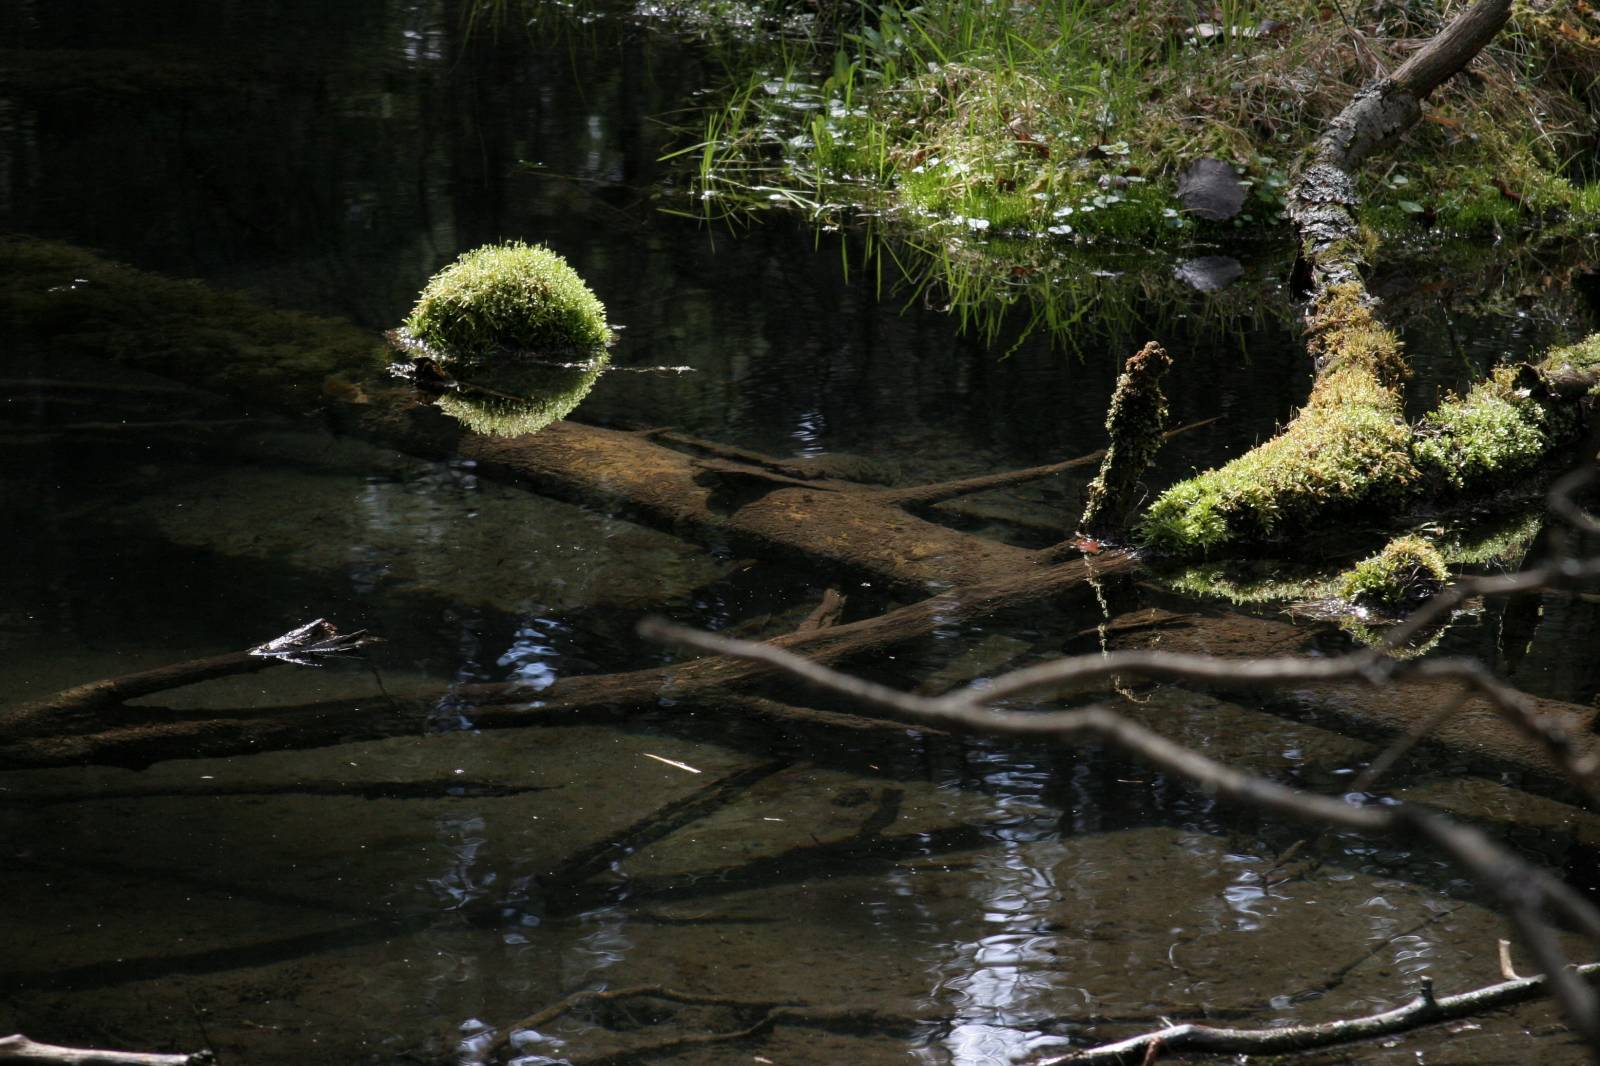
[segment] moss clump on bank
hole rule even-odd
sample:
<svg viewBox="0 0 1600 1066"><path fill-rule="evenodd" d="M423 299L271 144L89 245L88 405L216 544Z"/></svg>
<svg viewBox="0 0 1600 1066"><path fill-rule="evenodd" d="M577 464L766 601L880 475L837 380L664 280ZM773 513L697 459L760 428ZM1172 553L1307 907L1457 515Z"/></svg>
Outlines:
<svg viewBox="0 0 1600 1066"><path fill-rule="evenodd" d="M1443 556L1425 538L1409 535L1394 539L1377 554L1360 562L1339 577L1337 587L1340 595L1357 606L1397 614L1414 607L1437 593L1450 578Z"/></svg>
<svg viewBox="0 0 1600 1066"><path fill-rule="evenodd" d="M518 242L480 247L465 253L428 281L403 328L442 357L468 363L479 362L505 352L548 354L589 353L612 340L602 303L562 256L542 246Z"/></svg>
<svg viewBox="0 0 1600 1066"><path fill-rule="evenodd" d="M1419 477L1408 447L1410 432L1403 419L1399 383L1406 371L1396 338L1378 324L1353 285L1333 288L1319 305L1313 318L1313 352L1324 367L1304 408L1276 437L1221 468L1170 487L1147 511L1138 528L1140 541L1173 554L1200 555L1233 542L1266 540L1283 529L1306 524L1315 516L1401 496Z"/></svg>
<svg viewBox="0 0 1600 1066"><path fill-rule="evenodd" d="M304 409L320 404L326 391L347 391L350 384L381 376L386 360L381 342L371 334L339 320L271 308L246 295L212 289L199 282L170 279L115 263L81 248L59 242L13 237L0 238L0 325L9 340L1 349L10 360L64 354L104 358L238 397Z"/></svg>

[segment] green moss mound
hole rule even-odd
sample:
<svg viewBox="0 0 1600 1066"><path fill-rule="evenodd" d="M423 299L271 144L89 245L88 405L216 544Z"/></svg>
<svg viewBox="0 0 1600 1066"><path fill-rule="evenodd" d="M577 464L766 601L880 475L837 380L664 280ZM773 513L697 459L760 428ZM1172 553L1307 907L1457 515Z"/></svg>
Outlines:
<svg viewBox="0 0 1600 1066"><path fill-rule="evenodd" d="M1141 521L1137 536L1147 545L1175 555L1203 555L1230 543L1263 541L1327 513L1397 498L1420 477L1409 450L1410 430L1404 421L1398 385L1406 373L1396 337L1377 323L1353 286L1333 288L1316 311L1312 350L1324 368L1303 410L1274 438L1224 466L1173 486L1154 502Z"/></svg>
<svg viewBox="0 0 1600 1066"><path fill-rule="evenodd" d="M613 335L606 322L605 307L562 256L538 244L512 243L482 246L465 253L428 281L403 328L442 358L467 364L478 363L505 352L544 354L587 353L608 343Z"/></svg>
<svg viewBox="0 0 1600 1066"><path fill-rule="evenodd" d="M9 341L0 347L6 361L72 354L107 359L231 395L301 410L320 404L326 395L381 375L386 361L379 338L344 321L272 308L244 294L215 290L199 282L171 279L115 263L86 250L60 242L10 237L0 239L0 326Z"/></svg>
<svg viewBox="0 0 1600 1066"><path fill-rule="evenodd" d="M1377 554L1360 562L1339 577L1337 587L1341 596L1358 606L1390 613L1399 613L1417 605L1438 592L1448 580L1449 573L1441 553L1424 538L1409 535L1394 539Z"/></svg>

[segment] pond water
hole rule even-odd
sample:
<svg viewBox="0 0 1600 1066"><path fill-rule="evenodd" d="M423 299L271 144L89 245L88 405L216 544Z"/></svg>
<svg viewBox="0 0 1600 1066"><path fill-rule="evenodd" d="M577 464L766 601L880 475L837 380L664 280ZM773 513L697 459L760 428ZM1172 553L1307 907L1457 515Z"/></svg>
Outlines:
<svg viewBox="0 0 1600 1066"><path fill-rule="evenodd" d="M478 1062L502 1049L519 1063L1002 1063L1187 1018L1256 1025L1350 1016L1407 1000L1425 975L1449 993L1496 980L1503 921L1440 856L1334 834L1281 866L1300 829L1231 808L1114 753L785 721L667 699L648 712L478 732L463 685L628 671L668 659L632 632L646 613L757 637L791 630L829 587L844 585L853 619L894 604L890 591L789 562L750 557L488 479L467 462L418 459L104 360L24 349L5 360L0 699L13 706L82 682L249 647L319 615L386 639L355 661L227 677L152 698L181 712L441 693L426 735L218 758L0 772L0 1029L58 1043L151 1050L214 1047L222 1064ZM657 426L782 457L841 457L904 485L1050 462L1100 448L1105 406L1120 360L1154 335L1172 350L1175 419L1220 418L1167 449L1152 484L1231 456L1267 434L1303 396L1308 381L1275 244L1195 250L1240 258L1245 276L1214 296L1168 284L1184 255L1086 250L1063 266L1109 276L1072 336L980 339L861 259L864 241L775 216L750 227L705 226L663 155L685 114L722 76L718 49L624 11L465 40L455 6L426 2L123 5L13 3L0 18L0 206L6 228L380 332L398 323L426 277L461 250L498 238L541 240L567 256L623 326L619 365L692 367L688 373L608 373L576 416L604 426ZM1336 626L1183 601L1138 580L948 628L851 667L904 687L943 688L1048 656L1142 638L1137 611L1164 610L1201 646L1278 652L1348 647ZM1423 402L1501 357L1592 327L1561 248L1511 277L1489 247L1460 251L1443 280L1405 266L1380 279L1418 367ZM1129 713L1221 759L1334 794L1381 749L1382 738L1337 731L1312 692L1238 703L1215 694L1158 686L1132 692ZM1597 825L1543 780L1489 754L1440 749L1409 758L1384 787L1492 827L1524 854L1593 886ZM1444 647L1485 657L1539 696L1588 706L1600 691L1594 599L1552 598L1463 616ZM1302 1061L1473 1063L1584 1061L1548 1006L1535 1005ZM961 501L943 519L973 533L1039 546L1075 515L1084 478L1074 474ZM546 1010L576 992L642 987L672 991ZM744 1041L694 1042L751 1027L774 1005L789 1012ZM815 707L842 706L778 683L764 694Z"/></svg>

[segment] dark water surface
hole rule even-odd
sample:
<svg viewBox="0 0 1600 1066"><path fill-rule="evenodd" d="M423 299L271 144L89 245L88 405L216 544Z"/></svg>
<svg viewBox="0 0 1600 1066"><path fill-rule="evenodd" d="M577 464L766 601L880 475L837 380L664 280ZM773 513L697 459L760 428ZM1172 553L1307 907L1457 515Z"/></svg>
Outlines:
<svg viewBox="0 0 1600 1066"><path fill-rule="evenodd" d="M1253 1025L1334 1018L1400 1003L1429 975L1443 992L1495 981L1503 921L1441 857L1336 835L1318 843L1316 867L1274 868L1299 835L1108 753L798 726L667 700L648 716L476 733L470 706L445 699L431 735L224 759L0 774L0 1030L68 1044L217 1051L223 1064L477 1062L492 1033L512 1030L522 1064L590 1061L617 1050L750 1027L768 1005L804 1005L764 1036L678 1049L678 1062L982 1064L1186 1018ZM1250 297L1162 289L1112 326L1087 316L1071 355L1034 336L1006 358L860 268L860 242L785 219L733 233L663 211L697 209L659 159L685 109L721 77L714 50L626 17L465 41L453 5L385 1L342 4L16 3L0 14L0 217L10 231L69 242L141 268L344 318L375 334L396 324L426 277L461 250L501 237L543 241L570 258L624 327L619 364L692 366L690 374L607 374L577 416L604 424L661 426L783 456L843 457L904 484L1025 466L1095 450L1118 361L1154 334L1177 356L1171 390L1177 419L1223 416L1167 451L1155 483L1225 458L1264 436L1303 396L1309 376L1278 286L1283 248L1241 251ZM233 677L158 697L180 710L369 699L476 680L550 681L664 662L632 629L646 612L757 636L790 629L840 576L754 559L480 478L469 464L428 462L331 435L317 422L237 406L110 363L34 352L5 362L0 699L14 705L92 679L247 647L318 615L385 636L366 661ZM1173 737L1277 778L1335 794L1382 744L1309 723L1293 695L1249 705L1173 688L1152 688L1128 709ZM1474 303L1398 271L1386 282L1427 396L1461 382L1494 359L1589 325L1579 305L1483 267L1500 298ZM1128 581L980 626L957 626L855 668L900 685L950 686L1059 652L1095 651L1106 618L1178 600ZM1388 787L1484 823L1586 887L1595 882L1593 819L1508 768L1446 752L1411 758ZM1600 687L1594 601L1555 599L1463 617L1446 647L1485 656L1539 695L1587 705ZM1581 1062L1546 1007L1536 1005L1303 1062ZM965 528L1034 545L1076 514L1083 479L1054 479L968 501L945 516ZM1225 644L1282 638L1272 651L1348 646L1334 627L1206 607L1199 619ZM548 1021L520 1022L575 992L643 985L687 995L591 1005ZM889 604L879 589L849 586L852 618ZM238 418L223 447L194 424ZM779 685L769 695L818 704L816 697Z"/></svg>

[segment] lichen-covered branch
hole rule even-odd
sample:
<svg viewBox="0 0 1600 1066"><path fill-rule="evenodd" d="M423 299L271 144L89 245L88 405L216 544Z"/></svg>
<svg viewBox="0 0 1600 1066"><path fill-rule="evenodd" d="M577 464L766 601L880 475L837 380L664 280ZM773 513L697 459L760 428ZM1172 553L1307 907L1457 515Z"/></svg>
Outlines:
<svg viewBox="0 0 1600 1066"><path fill-rule="evenodd" d="M1179 556L1207 555L1228 545L1266 541L1345 513L1413 502L1427 496L1492 489L1530 468L1577 436L1580 399L1600 380L1600 337L1551 353L1535 367L1497 370L1461 398L1448 401L1414 427L1404 421L1401 388L1407 372L1397 336L1379 321L1359 272L1365 256L1355 216L1354 171L1373 153L1390 144L1418 119L1424 97L1468 63L1506 22L1510 0L1478 0L1390 77L1358 94L1314 144L1286 202L1313 280L1306 324L1317 379L1306 405L1274 438L1231 463L1173 486L1154 503L1141 520L1140 533L1153 546Z"/></svg>

